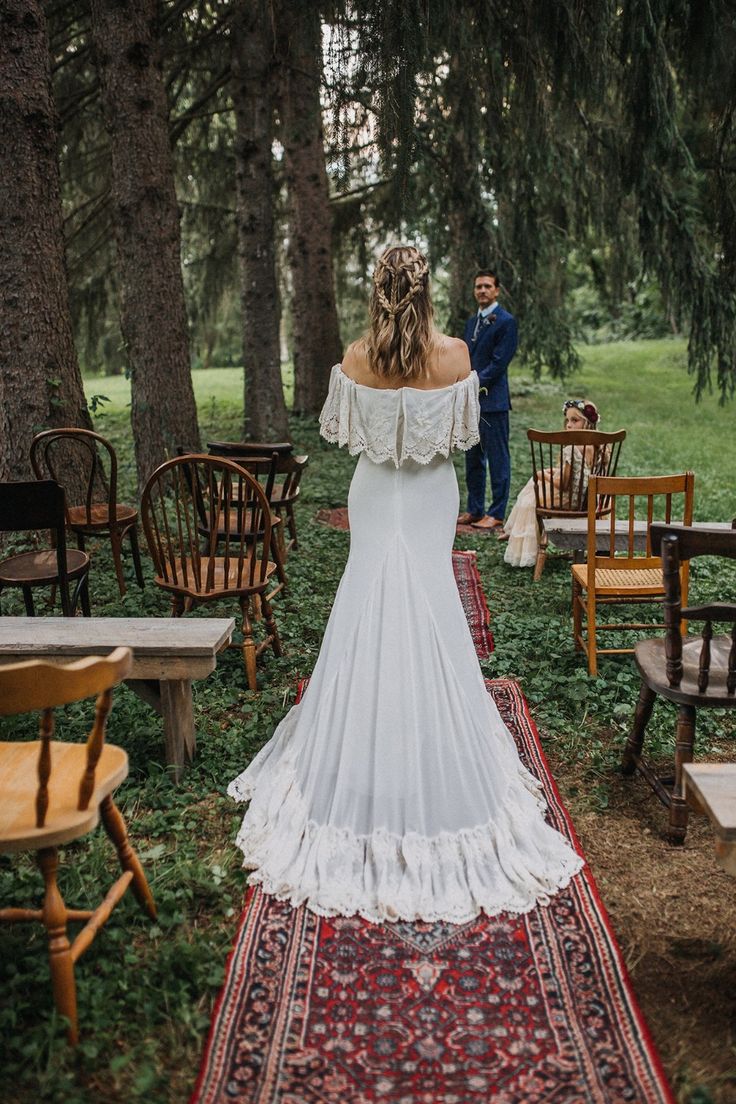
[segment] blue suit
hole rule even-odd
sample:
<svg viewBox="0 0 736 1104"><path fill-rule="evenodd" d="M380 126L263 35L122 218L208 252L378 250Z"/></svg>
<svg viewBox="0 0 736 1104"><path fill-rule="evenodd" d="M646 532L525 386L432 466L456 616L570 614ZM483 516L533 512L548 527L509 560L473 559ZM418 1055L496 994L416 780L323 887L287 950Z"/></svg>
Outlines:
<svg viewBox="0 0 736 1104"><path fill-rule="evenodd" d="M477 313L465 323L464 338L469 349L472 368L478 373L480 386L480 442L465 453L468 496L467 509L469 513L480 516L486 514L502 521L505 517L510 490L511 471L509 445L509 413L511 406L508 378L508 366L517 348L518 341L516 321L512 315L497 305L491 313L479 322ZM490 470L492 502L486 511L485 505L486 471L487 464Z"/></svg>

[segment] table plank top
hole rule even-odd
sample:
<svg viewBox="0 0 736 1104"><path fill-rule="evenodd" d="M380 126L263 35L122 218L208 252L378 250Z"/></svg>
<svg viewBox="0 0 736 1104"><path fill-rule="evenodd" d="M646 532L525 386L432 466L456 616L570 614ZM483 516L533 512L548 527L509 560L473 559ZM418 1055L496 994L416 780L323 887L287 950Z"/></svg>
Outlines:
<svg viewBox="0 0 736 1104"><path fill-rule="evenodd" d="M736 840L736 763L697 763L683 766L686 787L691 789L714 825L718 835L724 840Z"/></svg>
<svg viewBox="0 0 736 1104"><path fill-rule="evenodd" d="M119 646L131 647L137 657L150 656L213 656L231 639L235 624L232 618L152 618L83 617L69 618L56 617L0 617L0 655L13 655L19 659L26 655L103 653Z"/></svg>

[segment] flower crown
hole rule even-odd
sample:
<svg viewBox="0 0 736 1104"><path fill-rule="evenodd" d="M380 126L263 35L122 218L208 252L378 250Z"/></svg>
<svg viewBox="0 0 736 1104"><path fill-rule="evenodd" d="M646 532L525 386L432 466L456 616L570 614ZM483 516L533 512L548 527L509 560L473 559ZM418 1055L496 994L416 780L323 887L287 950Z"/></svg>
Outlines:
<svg viewBox="0 0 736 1104"><path fill-rule="evenodd" d="M593 403L580 399L572 399L564 401L562 409L563 415L571 407L576 409L581 412L587 421L592 425L597 425L600 420L600 416L596 407Z"/></svg>

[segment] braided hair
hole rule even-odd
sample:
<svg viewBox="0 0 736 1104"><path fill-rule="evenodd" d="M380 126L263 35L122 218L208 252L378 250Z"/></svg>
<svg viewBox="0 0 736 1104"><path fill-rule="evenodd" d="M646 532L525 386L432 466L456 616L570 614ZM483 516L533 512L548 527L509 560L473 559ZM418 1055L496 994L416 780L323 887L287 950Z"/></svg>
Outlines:
<svg viewBox="0 0 736 1104"><path fill-rule="evenodd" d="M425 371L434 336L433 311L429 287L429 269L425 258L414 246L392 246L381 255L373 276L373 286L369 303L370 327L366 340L369 365L375 374L391 378L411 379L422 375Z"/></svg>

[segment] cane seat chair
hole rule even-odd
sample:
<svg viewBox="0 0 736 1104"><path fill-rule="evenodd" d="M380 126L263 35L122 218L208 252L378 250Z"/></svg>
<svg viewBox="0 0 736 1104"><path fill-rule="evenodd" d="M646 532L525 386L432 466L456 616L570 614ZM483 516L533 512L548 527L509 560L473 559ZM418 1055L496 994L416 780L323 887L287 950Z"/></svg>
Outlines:
<svg viewBox="0 0 736 1104"><path fill-rule="evenodd" d="M679 475L632 478L590 476L588 495L587 542L587 563L572 565L572 593L573 635L576 649L586 652L589 675L597 676L599 655L632 653L633 646L600 648L597 634L659 628L662 623L598 623L598 612L601 606L661 602L664 597L660 558L651 545L651 526L653 521L662 520L668 523L679 520L688 527L692 524L694 473L688 472ZM644 555L636 551L636 526L637 502L647 524ZM608 547L606 552L597 554L599 533L595 530L601 507L606 510L605 527ZM688 563L684 562L681 569L683 595L687 595ZM623 547L619 550L621 535L615 523L619 517L626 521Z"/></svg>
<svg viewBox="0 0 736 1104"><path fill-rule="evenodd" d="M112 690L131 670L131 649L119 648L106 657L88 657L63 666L32 660L0 667L0 717L41 711L39 740L0 742L0 853L35 852L46 887L42 909L7 907L0 909L0 922L41 921L46 926L53 996L59 1013L68 1019L68 1040L75 1045L79 1035L74 967L129 887L150 919L156 919L156 907L142 867L128 839L125 823L111 794L128 774L128 756L123 749L105 742L105 726L112 702ZM57 883L58 848L91 832L101 820L116 850L122 873L95 909L73 909L66 906ZM54 739L54 708L97 696L95 720L85 745ZM85 924L70 943L66 925L79 920Z"/></svg>
<svg viewBox="0 0 736 1104"><path fill-rule="evenodd" d="M590 475L612 476L616 474L622 443L626 436L625 430L608 433L592 430L578 430L546 432L529 428L527 435L530 445L538 536L538 550L533 579L538 581L544 570L548 546L548 536L544 524L545 519L560 518L588 518L588 484ZM567 459L569 448L586 449L587 463L571 466ZM604 517L607 511L606 502L596 502L596 517ZM543 478L546 472L556 473L558 479Z"/></svg>
<svg viewBox="0 0 736 1104"><path fill-rule="evenodd" d="M0 561L0 595L5 588L18 587L22 590L26 614L34 617L33 588L49 587L53 595L58 589L64 616L74 616L78 601L86 617L90 615L88 580L90 561L85 552L66 548L65 521L65 498L63 488L53 480L0 483L0 532L23 532L50 529L52 546L19 553Z"/></svg>
<svg viewBox="0 0 736 1104"><path fill-rule="evenodd" d="M153 472L143 491L141 509L144 530L156 572L155 583L172 596L172 616L180 616L192 606L233 598L239 601L243 624L243 657L250 689L257 690L256 659L269 645L277 656L281 655L281 645L269 597L277 565L268 558L271 544L271 511L264 492L254 477L230 460L197 454L172 458ZM266 637L256 646L251 617L259 603L267 629ZM264 534L261 541L248 540L248 530ZM246 508L251 512L249 527L242 522Z"/></svg>
<svg viewBox="0 0 736 1104"><path fill-rule="evenodd" d="M49 476L64 485L64 467L73 460L76 466L84 472L86 484L85 496L83 504L67 506L67 526L76 536L78 549L85 550L85 537L109 535L115 571L121 597L127 592L122 563L122 544L125 537L129 538L137 582L142 588L144 584L137 532L138 509L117 501L117 458L113 445L102 436L89 430L74 428L65 428L45 431L37 435L31 443L30 459L34 472L39 479Z"/></svg>
<svg viewBox="0 0 736 1104"><path fill-rule="evenodd" d="M687 831L688 811L684 788L683 767L693 761L696 713L699 708L736 709L736 602L717 601L689 607L682 583L683 565L700 556L717 556L736 560L736 531L654 524L651 528L652 547L661 549L664 591L665 635L659 638L649 638L638 642L633 653L642 682L632 729L623 755L622 770L627 776L639 771L669 811L668 836L673 843L682 843ZM643 756L645 733L657 695L677 705L676 741L673 778L660 778ZM702 633L696 634L682 630L692 621L704 622ZM713 623L730 624L730 633L713 634Z"/></svg>

